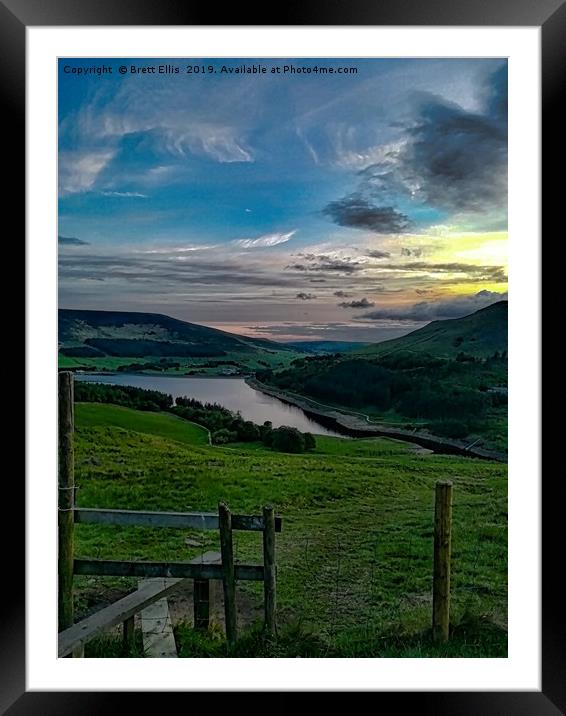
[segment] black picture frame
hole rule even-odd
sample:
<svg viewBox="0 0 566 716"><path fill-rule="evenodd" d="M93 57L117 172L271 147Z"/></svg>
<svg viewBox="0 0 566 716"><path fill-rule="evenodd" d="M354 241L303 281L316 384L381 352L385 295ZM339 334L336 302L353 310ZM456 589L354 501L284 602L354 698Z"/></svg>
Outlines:
<svg viewBox="0 0 566 716"><path fill-rule="evenodd" d="M266 25L541 26L542 56L543 166L546 177L545 226L549 228L562 203L558 200L560 159L564 120L558 109L566 60L566 0L392 0L388 4L378 0L304 0L277 6L278 16L271 16L249 4L235 3L221 9L210 4L173 0L0 0L0 90L4 99L5 153L13 152L5 205L13 216L25 214L24 180L26 51L26 26L118 25ZM394 708L407 708L423 714L450 715L531 714L541 716L566 713L566 628L561 581L553 581L554 574L560 577L559 532L563 521L552 514L561 507L549 490L543 491L542 665L542 690L537 692L378 692L372 695L376 707L381 710L392 696L395 700ZM13 715L88 714L127 712L135 708L132 698L143 698L142 708L155 703L153 693L77 692L27 692L25 685L25 554L16 547L24 544L23 528L11 525L3 540L6 574L11 575L1 590L3 601L0 623L0 712ZM4 504L24 506L24 480L5 479ZM168 693L184 699L185 707L191 708L188 695Z"/></svg>

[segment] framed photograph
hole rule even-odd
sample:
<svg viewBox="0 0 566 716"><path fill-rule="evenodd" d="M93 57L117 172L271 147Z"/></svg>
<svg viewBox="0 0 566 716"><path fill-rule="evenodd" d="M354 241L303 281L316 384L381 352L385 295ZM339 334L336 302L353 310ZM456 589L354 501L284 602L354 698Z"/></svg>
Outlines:
<svg viewBox="0 0 566 716"><path fill-rule="evenodd" d="M26 504L25 554L14 552L2 639L2 708L13 714L116 711L118 692L241 691L371 691L431 713L565 713L564 627L557 590L550 583L557 530L547 492L543 512L540 452L541 135L546 131L547 168L558 162L558 97L564 57L565 9L561 0L480 9L462 1L445 6L408 2L381 9L362 2L327 9L310 2L274 21L227 12L218 25L200 8L160 5L2 1L2 89L8 101L8 137L21 136L25 111L26 257L26 495L15 490L10 502ZM12 182L14 207L22 186Z"/></svg>

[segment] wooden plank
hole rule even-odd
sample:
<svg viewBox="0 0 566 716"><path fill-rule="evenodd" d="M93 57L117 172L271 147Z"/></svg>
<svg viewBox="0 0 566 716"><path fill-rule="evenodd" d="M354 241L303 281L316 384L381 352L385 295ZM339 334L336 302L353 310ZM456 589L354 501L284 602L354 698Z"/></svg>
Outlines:
<svg viewBox="0 0 566 716"><path fill-rule="evenodd" d="M150 585L142 590L138 590L130 594L60 633L58 641L58 657L63 657L71 653L78 647L85 644L105 630L123 622L145 607L160 599L167 594L181 586L186 581L185 579L172 580L165 589L157 585Z"/></svg>
<svg viewBox="0 0 566 716"><path fill-rule="evenodd" d="M219 528L218 515L213 513L168 512L152 511L140 511L113 509L83 508L75 508L73 520L77 523L118 525L125 526L137 526L209 530L215 530ZM237 530L252 531L261 531L265 528L262 516L244 515L232 515L232 528ZM276 532L281 532L282 517L275 517L275 526Z"/></svg>
<svg viewBox="0 0 566 716"><path fill-rule="evenodd" d="M144 652L145 656L151 658L174 658L178 657L168 605L167 598L161 598L141 611L141 618ZM140 589L153 584L158 587L165 588L172 580L157 578L158 579L141 580L139 584Z"/></svg>
<svg viewBox="0 0 566 716"><path fill-rule="evenodd" d="M237 622L235 596L235 574L233 552L233 542L231 518L231 514L229 509L225 503L220 502L218 507L219 513L220 542L221 548L223 576L224 603L225 619L225 627L226 637L230 647L235 643L237 636Z"/></svg>
<svg viewBox="0 0 566 716"><path fill-rule="evenodd" d="M434 552L433 597L433 637L435 641L444 642L449 639L450 586L451 550L452 504L453 483L449 481L438 481L436 484L435 501Z"/></svg>
<svg viewBox="0 0 566 716"><path fill-rule="evenodd" d="M263 509L263 518L265 526L263 534L264 581L264 618L266 631L270 634L275 634L276 630L276 567L275 544L275 529L274 512L273 507L265 506Z"/></svg>
<svg viewBox="0 0 566 716"><path fill-rule="evenodd" d="M73 374L66 371L58 374L58 630L62 631L73 624L73 597L74 521L73 517L74 499L74 450L73 443L74 421L74 393Z"/></svg>
<svg viewBox="0 0 566 716"><path fill-rule="evenodd" d="M198 564L186 562L159 562L74 559L74 573L78 575L145 577L189 578L194 579L223 579L223 566L216 564ZM235 568L235 579L242 581L264 581L264 570L263 565L249 565L237 564Z"/></svg>

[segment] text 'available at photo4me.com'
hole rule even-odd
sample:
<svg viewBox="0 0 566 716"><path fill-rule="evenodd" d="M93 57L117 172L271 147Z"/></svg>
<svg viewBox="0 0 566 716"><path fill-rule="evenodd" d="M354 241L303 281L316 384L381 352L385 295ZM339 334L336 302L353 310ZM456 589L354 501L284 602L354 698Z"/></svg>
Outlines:
<svg viewBox="0 0 566 716"><path fill-rule="evenodd" d="M163 64L122 64L115 66L108 64L98 64L85 67L68 64L63 67L64 73L78 77L114 75L181 75L185 74L236 75L302 75L319 75L323 76L334 74L357 75L359 71L358 67L351 65L340 66L306 65L288 63L271 65L257 64L220 65L203 64L187 60L187 64L183 65Z"/></svg>

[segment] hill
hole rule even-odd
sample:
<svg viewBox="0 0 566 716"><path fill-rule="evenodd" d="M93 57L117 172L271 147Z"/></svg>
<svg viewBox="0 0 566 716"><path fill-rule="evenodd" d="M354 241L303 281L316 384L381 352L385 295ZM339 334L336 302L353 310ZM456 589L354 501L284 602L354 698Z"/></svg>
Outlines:
<svg viewBox="0 0 566 716"><path fill-rule="evenodd" d="M256 371L257 381L280 392L280 397L290 396L290 401L303 396L315 401L324 409L354 411L371 422L424 431L436 436L478 443L480 447L504 453L507 448L507 302L501 302L462 318L435 322L404 337L339 355L302 356L293 360L288 367Z"/></svg>
<svg viewBox="0 0 566 716"><path fill-rule="evenodd" d="M384 355L402 351L418 352L440 357L456 357L460 352L477 357L485 357L493 354L497 351L501 353L507 350L508 311L508 301L500 301L461 318L434 321L404 336L361 348L355 352L364 355Z"/></svg>
<svg viewBox="0 0 566 716"><path fill-rule="evenodd" d="M62 367L116 370L115 369L185 371L199 367L198 373L221 368L224 373L237 373L278 364L298 355L294 348L265 339L242 336L154 313L59 309L59 350Z"/></svg>

